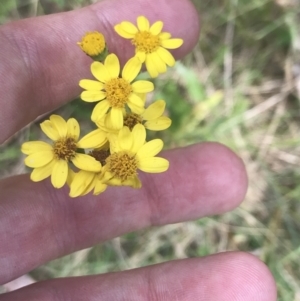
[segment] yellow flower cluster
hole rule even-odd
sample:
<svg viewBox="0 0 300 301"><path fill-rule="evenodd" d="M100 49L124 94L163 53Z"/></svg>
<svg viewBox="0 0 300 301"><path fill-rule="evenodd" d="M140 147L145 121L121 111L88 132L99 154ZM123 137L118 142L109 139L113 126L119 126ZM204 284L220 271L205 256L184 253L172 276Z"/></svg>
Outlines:
<svg viewBox="0 0 300 301"><path fill-rule="evenodd" d="M162 32L163 22L159 21L150 26L148 19L140 15L137 19L137 26L127 21L122 22L114 27L117 34L126 39L130 39L132 44L135 48L135 56L128 60L122 69L118 57L113 53L108 52L104 36L98 32L88 32L78 44L81 49L94 60L90 68L92 74L95 79L83 79L78 83L84 90L81 94L81 99L86 102L98 102L95 106L91 115L91 119L97 128L80 139L80 128L78 123L73 117L66 121L58 115L51 115L49 119L41 123L41 129L52 142L48 143L41 141L31 141L23 144L21 150L26 155L25 164L33 169L30 180L37 182L50 177L52 185L56 188L61 188L67 183L70 188L70 196L74 197L86 195L92 191L94 195L100 194L109 186L129 186L135 188L141 188L141 183L138 176L138 170L150 173L158 173L166 171L170 165L166 159L155 156L163 149L163 142L160 138L147 141L147 130L158 131L167 129L171 124L170 118L163 116L166 104L164 100L158 100L146 107L146 94L154 90L154 85L150 80L138 80L144 62L150 77L155 77L166 71L167 66L173 66L175 61L172 55L167 49L179 48L183 42L181 39L172 39L170 33Z"/></svg>

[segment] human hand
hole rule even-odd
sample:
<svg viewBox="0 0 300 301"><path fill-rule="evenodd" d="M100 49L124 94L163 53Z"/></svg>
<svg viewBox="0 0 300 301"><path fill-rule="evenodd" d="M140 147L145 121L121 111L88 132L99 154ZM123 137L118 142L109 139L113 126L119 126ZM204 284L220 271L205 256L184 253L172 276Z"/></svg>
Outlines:
<svg viewBox="0 0 300 301"><path fill-rule="evenodd" d="M190 220L209 215L220 214L235 207L243 200L247 187L247 179L244 166L240 159L226 147L216 143L204 143L184 148L167 151L165 155L171 163L167 173L152 175L142 175L144 184L141 190L126 188L110 189L96 198L92 195L74 199L69 198L67 189L55 190L48 181L36 183L31 182L28 175L21 175L2 180L0 184L1 197L0 206L0 283L5 283L50 260L126 233L153 225L157 226ZM190 51L197 41L199 25L196 12L188 0L173 0L171 6L168 0L153 1L141 0L110 0L76 11L12 23L0 28L0 84L2 91L0 117L0 143L40 115L58 107L79 94L78 80L88 77L90 59L80 54L76 42L88 30L99 30L105 34L110 51L117 54L124 62L132 55L122 39L113 34L113 26L124 19L134 21L139 14L146 12L151 20L164 20L166 29L178 37L184 38L184 45L173 53L178 59ZM53 300L99 300L103 301L134 300L237 300L276 301L276 290L272 276L264 264L254 257L245 253L231 252L206 257L181 260L123 272L93 276L51 280L35 284L17 291L0 296L0 301Z"/></svg>

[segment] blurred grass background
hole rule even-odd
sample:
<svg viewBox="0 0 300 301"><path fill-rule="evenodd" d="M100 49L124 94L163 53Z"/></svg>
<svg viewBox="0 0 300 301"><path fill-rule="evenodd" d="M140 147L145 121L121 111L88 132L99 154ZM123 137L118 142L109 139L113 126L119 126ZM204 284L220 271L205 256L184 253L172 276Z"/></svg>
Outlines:
<svg viewBox="0 0 300 301"><path fill-rule="evenodd" d="M138 267L174 259L206 255L227 250L242 250L256 255L268 265L276 279L280 301L300 301L300 168L300 141L299 137L300 105L300 0L193 0L202 18L202 32L197 46L192 53L156 82L155 99L162 98L166 100L169 114L174 123L168 131L157 134L166 141L167 147L176 147L203 141L218 141L230 147L240 155L246 164L249 176L249 187L246 199L241 206L232 212L219 216L131 233L92 248L80 251L49 263L33 271L30 275L37 280L64 276L85 275ZM0 0L0 24L22 18L74 9L94 2L90 0ZM38 125L32 124L2 146L0 154L0 175L4 177L25 171L19 149L22 141L39 138ZM58 111L66 117L76 116L88 130L90 126L86 121L91 111L79 101L74 101Z"/></svg>

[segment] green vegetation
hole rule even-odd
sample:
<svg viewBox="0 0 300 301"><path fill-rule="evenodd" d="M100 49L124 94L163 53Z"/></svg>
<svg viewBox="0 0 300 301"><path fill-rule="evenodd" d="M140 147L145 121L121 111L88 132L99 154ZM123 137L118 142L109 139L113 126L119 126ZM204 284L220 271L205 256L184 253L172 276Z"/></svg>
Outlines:
<svg viewBox="0 0 300 301"><path fill-rule="evenodd" d="M206 141L220 141L236 151L245 162L249 176L249 190L244 203L234 211L221 216L205 218L201 220L140 231L54 261L33 271L32 274L37 280L59 276L84 275L137 267L173 259L207 255L216 252L231 250L242 250L255 254L268 265L276 279L278 287L279 301L299 300L300 284L300 133L300 105L299 101L300 89L300 65L298 44L300 37L299 6L288 6L288 0L261 0L243 1L193 0L202 16L202 31L198 45L191 54L156 82L157 91L153 97L165 99L173 125L168 131L158 134L164 138L168 148ZM18 146L29 137L39 136L36 124L24 130L7 144L0 153L0 167L2 176L22 171L22 161ZM7 22L18 15L18 5L10 0L2 0L0 6L0 22ZM83 120L90 114L79 100L60 109L66 114ZM57 10L88 4L89 1L43 0ZM39 3L36 12L41 15L45 7ZM86 128L92 125L84 123Z"/></svg>

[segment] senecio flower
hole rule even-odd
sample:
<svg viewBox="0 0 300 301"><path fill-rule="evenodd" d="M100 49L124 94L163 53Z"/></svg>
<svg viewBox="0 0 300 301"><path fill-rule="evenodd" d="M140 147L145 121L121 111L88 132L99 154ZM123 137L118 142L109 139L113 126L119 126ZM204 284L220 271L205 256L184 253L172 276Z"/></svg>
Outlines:
<svg viewBox="0 0 300 301"><path fill-rule="evenodd" d="M148 19L142 15L137 18L137 27L133 24L131 22L125 21L115 25L114 29L120 36L126 39L131 39L132 44L135 46L135 56L139 58L141 62L145 62L147 70L151 77L157 77L160 73L164 73L167 69L167 65L171 67L175 65L175 60L171 53L166 49L174 49L178 48L183 44L183 40L178 38L171 38L171 34L167 32L162 32L163 25L163 21L157 21L150 26Z"/></svg>
<svg viewBox="0 0 300 301"><path fill-rule="evenodd" d="M110 148L110 154L105 161L103 183L115 186L130 186L134 188L140 188L141 186L137 171L139 170L150 173L160 173L165 171L169 168L169 163L165 158L155 157L163 148L163 141L160 139L156 139L146 142L146 132L145 127L138 123L131 132L128 127L124 127L119 131L118 135L112 134L109 136Z"/></svg>
<svg viewBox="0 0 300 301"><path fill-rule="evenodd" d="M133 82L141 70L142 64L138 58L132 58L125 64L120 77L120 65L119 60L115 54L111 54L106 57L104 64L97 62L93 62L91 65L91 71L93 75L98 81L86 79L81 80L78 85L87 91L81 93L82 100L89 102L93 102L100 101L95 107L92 113L91 119L95 122L99 121L108 111L108 117L113 128L117 130L121 129L123 126L123 111L127 104L133 113L139 114L143 112L144 108L144 101L139 95L153 91L154 85L150 81L140 80Z"/></svg>
<svg viewBox="0 0 300 301"><path fill-rule="evenodd" d="M102 164L102 170L97 172L85 171L82 170L75 174L72 182L70 186L70 197L76 197L85 195L93 190L93 194L97 195L105 191L108 185L115 186L129 186L135 188L141 188L141 183L138 177L138 170L150 173L158 173L166 171L169 167L169 163L165 158L155 157L163 147L163 141L160 139L156 139L146 142L146 130L141 124L137 124L131 132L128 127L123 127L118 134L111 134L109 138L109 142L110 149L105 145L100 148L92 150L89 154Z"/></svg>
<svg viewBox="0 0 300 301"><path fill-rule="evenodd" d="M56 115L51 115L49 120L42 122L40 126L42 130L53 142L52 145L42 141L32 141L23 143L21 150L24 154L28 155L25 159L25 164L29 167L34 168L31 174L31 180L37 182L51 176L52 185L56 188L61 188L67 182L68 176L73 176L69 166L69 162L71 162L78 168L82 170L94 172L99 172L102 168L101 163L91 156L77 152L77 148L86 148L99 147L106 142L105 138L95 141L86 136L79 140L80 130L78 122L73 118L68 119L67 122L60 116Z"/></svg>
<svg viewBox="0 0 300 301"><path fill-rule="evenodd" d="M87 32L83 37L81 41L77 43L80 47L83 52L92 57L96 57L98 56L105 51L106 47L106 44L105 39L102 33L95 31L91 32Z"/></svg>

